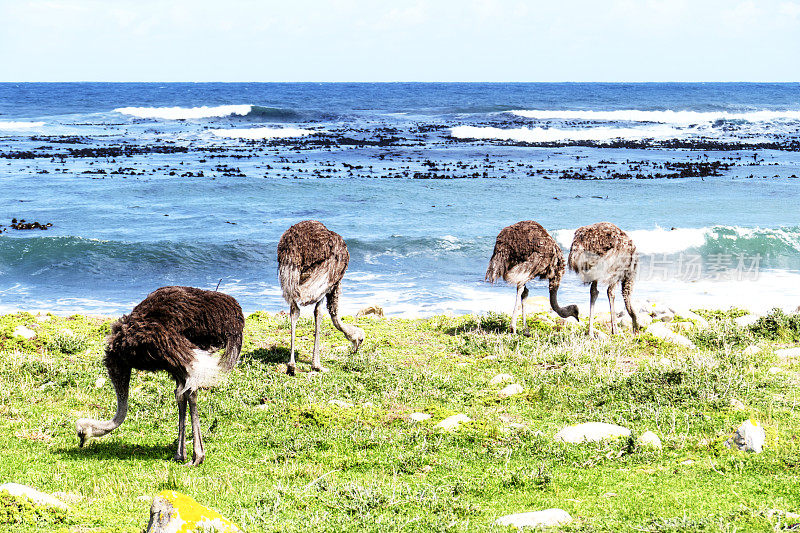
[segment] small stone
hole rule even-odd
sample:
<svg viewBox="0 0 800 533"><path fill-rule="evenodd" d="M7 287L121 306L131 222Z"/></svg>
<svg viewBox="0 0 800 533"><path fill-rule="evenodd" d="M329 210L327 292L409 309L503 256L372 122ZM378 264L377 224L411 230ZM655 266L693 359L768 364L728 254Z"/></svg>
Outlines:
<svg viewBox="0 0 800 533"><path fill-rule="evenodd" d="M95 384L95 388L99 389L100 388L101 388L106 384L107 380L105 377L101 376L96 379Z"/></svg>
<svg viewBox="0 0 800 533"><path fill-rule="evenodd" d="M217 512L200 504L192 498L183 494L173 491L166 490L159 493L152 501L150 513L150 520L147 527L146 533L173 533L179 531L193 532L208 531L213 531L217 533L236 533L241 531L238 527Z"/></svg>
<svg viewBox="0 0 800 533"><path fill-rule="evenodd" d="M655 433L651 431L647 431L640 436L637 440L638 443L643 446L650 446L658 449L662 448L662 444L660 438Z"/></svg>
<svg viewBox="0 0 800 533"><path fill-rule="evenodd" d="M776 350L776 355L781 358L786 359L795 358L800 357L800 346L795 348L789 348Z"/></svg>
<svg viewBox="0 0 800 533"><path fill-rule="evenodd" d="M695 461L691 459L688 459L683 461L679 464L684 465L691 465L695 463Z"/></svg>
<svg viewBox="0 0 800 533"><path fill-rule="evenodd" d="M22 325L18 325L13 331L12 335L22 337L28 340L32 339L36 336L36 332L30 328L26 326Z"/></svg>
<svg viewBox="0 0 800 533"><path fill-rule="evenodd" d="M653 336L674 344L689 348L696 348L694 344L689 339L682 335L672 331L662 322L654 322L646 328L646 331Z"/></svg>
<svg viewBox="0 0 800 533"><path fill-rule="evenodd" d="M752 325L757 321L759 317L757 315L749 314L735 318L734 322L739 328L743 328L748 327Z"/></svg>
<svg viewBox="0 0 800 533"><path fill-rule="evenodd" d="M734 434L725 444L729 448L735 447L741 451L751 451L757 453L762 453L766 435L764 428L759 424L751 419L748 419L740 426Z"/></svg>
<svg viewBox="0 0 800 533"><path fill-rule="evenodd" d="M472 420L464 414L457 414L446 418L438 423L435 427L443 430L450 431L457 429L462 422L468 422Z"/></svg>
<svg viewBox="0 0 800 533"><path fill-rule="evenodd" d="M374 407L374 403L369 401L362 403L362 407L365 408L372 408Z"/></svg>
<svg viewBox="0 0 800 533"><path fill-rule="evenodd" d="M745 410L747 409L745 404L739 400L735 398L731 398L730 400L730 404L733 409L740 410Z"/></svg>
<svg viewBox="0 0 800 533"><path fill-rule="evenodd" d="M603 494L603 497L608 497L606 498L613 497L617 497L618 495L617 493L611 492L607 492Z"/></svg>
<svg viewBox="0 0 800 533"><path fill-rule="evenodd" d="M360 309L356 315L356 317L360 317L368 315L373 315L382 318L384 317L384 311L381 306L373 305L375 306L370 306Z"/></svg>
<svg viewBox="0 0 800 533"><path fill-rule="evenodd" d="M663 357L659 360L658 365L664 368L671 368L673 365L672 361L669 358Z"/></svg>
<svg viewBox="0 0 800 533"><path fill-rule="evenodd" d="M566 511L556 508L546 510L513 514L504 516L496 520L496 524L502 526L512 526L521 530L526 527L533 528L537 528L555 526L565 524L571 521L572 517Z"/></svg>
<svg viewBox="0 0 800 533"><path fill-rule="evenodd" d="M416 413L411 413L409 416L409 420L413 421L414 422L422 422L427 420L431 418L433 416L431 415L426 413L418 412L414 412Z"/></svg>
<svg viewBox="0 0 800 533"><path fill-rule="evenodd" d="M85 497L79 494L68 492L53 492L52 496L62 501L73 504L81 501L85 499Z"/></svg>
<svg viewBox="0 0 800 533"><path fill-rule="evenodd" d="M506 373L502 373L495 376L489 381L489 385L493 386L509 381L513 381L513 376Z"/></svg>
<svg viewBox="0 0 800 533"><path fill-rule="evenodd" d="M6 491L13 496L25 498L38 505L46 505L66 510L70 509L67 504L51 495L40 491L34 488L16 483L5 483L0 486L0 491Z"/></svg>
<svg viewBox="0 0 800 533"><path fill-rule="evenodd" d="M510 384L502 389L498 394L499 398L504 398L512 396L518 394L522 393L524 389L521 385L517 384Z"/></svg>
<svg viewBox="0 0 800 533"><path fill-rule="evenodd" d="M556 441L561 441L571 443L595 442L610 438L630 435L630 430L621 426L613 424L596 422L590 422L562 428L554 437Z"/></svg>
<svg viewBox="0 0 800 533"><path fill-rule="evenodd" d="M338 407L345 409L353 408L353 404L349 402L342 400L337 399L333 399L326 402L330 405Z"/></svg>
<svg viewBox="0 0 800 533"><path fill-rule="evenodd" d="M745 355L749 355L748 356L757 354L761 352L761 348L755 345L751 345L746 348L741 352Z"/></svg>
<svg viewBox="0 0 800 533"><path fill-rule="evenodd" d="M768 373L771 375L773 375L778 374L782 372L782 368L773 366L768 369Z"/></svg>
<svg viewBox="0 0 800 533"><path fill-rule="evenodd" d="M35 317L35 320L40 323L44 322L48 322L52 320L52 316L48 314L40 314Z"/></svg>

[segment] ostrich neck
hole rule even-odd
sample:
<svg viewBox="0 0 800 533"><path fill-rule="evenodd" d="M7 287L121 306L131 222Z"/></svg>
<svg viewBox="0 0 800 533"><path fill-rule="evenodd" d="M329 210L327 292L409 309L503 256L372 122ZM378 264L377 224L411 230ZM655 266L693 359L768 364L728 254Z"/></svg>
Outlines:
<svg viewBox="0 0 800 533"><path fill-rule="evenodd" d="M550 283L550 303L552 308L557 314L563 318L566 318L566 312L558 303L557 298L557 294L559 286L558 284Z"/></svg>
<svg viewBox="0 0 800 533"><path fill-rule="evenodd" d="M112 420L95 420L91 421L94 430L92 436L101 436L111 432L122 424L126 416L128 408L128 395L130 373L116 380L112 380L114 385L117 398L117 407L115 415Z"/></svg>

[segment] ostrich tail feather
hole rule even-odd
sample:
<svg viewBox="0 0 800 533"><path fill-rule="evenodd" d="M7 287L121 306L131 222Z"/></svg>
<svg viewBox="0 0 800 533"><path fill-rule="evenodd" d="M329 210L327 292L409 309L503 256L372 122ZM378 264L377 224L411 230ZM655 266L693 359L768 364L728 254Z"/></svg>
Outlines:
<svg viewBox="0 0 800 533"><path fill-rule="evenodd" d="M503 279L507 273L509 257L509 251L507 247L503 246L496 246L485 275L485 280L494 283L499 279Z"/></svg>

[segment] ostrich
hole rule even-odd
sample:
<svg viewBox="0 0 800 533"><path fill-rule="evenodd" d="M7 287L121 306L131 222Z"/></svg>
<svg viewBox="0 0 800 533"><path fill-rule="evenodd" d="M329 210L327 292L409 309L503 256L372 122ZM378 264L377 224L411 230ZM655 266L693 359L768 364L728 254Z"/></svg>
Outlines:
<svg viewBox="0 0 800 533"><path fill-rule="evenodd" d="M580 275L583 281L590 284L589 336L593 336L593 308L598 295L598 283L607 285L607 293L610 307L612 335L618 332L614 307L614 291L618 282L622 281L622 294L627 311L631 317L634 333L638 328L637 318L631 303L631 295L638 266L638 257L634 243L626 233L613 224L606 222L601 222L579 228L575 233L568 259L569 268Z"/></svg>
<svg viewBox="0 0 800 533"><path fill-rule="evenodd" d="M240 305L233 297L214 291L208 291L190 287L171 286L160 288L150 294L128 314L113 324L106 349L104 362L117 395L117 412L111 421L82 418L75 422L81 448L88 438L106 435L121 425L127 415L129 384L132 369L168 372L176 382L175 395L179 410L178 445L174 459L179 462L186 461L185 436L186 408L188 402L193 434L192 466L201 464L205 457L197 408L197 389L215 385L219 372L229 372L238 363L243 337L244 318ZM225 347L225 353L219 358L211 357L211 351Z"/></svg>
<svg viewBox="0 0 800 533"><path fill-rule="evenodd" d="M518 302L522 310L522 316L524 328L523 333L529 335L525 312L524 301L528 294L526 283L532 279L536 278L549 280L550 301L552 309L563 318L570 317L578 318L578 308L574 304L561 308L557 301L557 293L565 268L564 258L560 247L541 225L533 221L521 221L502 229L497 238L493 253L485 276L486 280L493 283L500 278L518 287L511 319L511 332L516 333Z"/></svg>
<svg viewBox="0 0 800 533"><path fill-rule="evenodd" d="M291 331L291 350L287 371L288 375L295 375L295 329L301 306L314 304L315 334L312 363L312 370L325 371L320 362L319 341L322 299L326 299L329 312L333 325L343 333L347 339L353 343L354 351L358 350L365 337L364 330L344 323L339 319L338 304L341 293L341 281L349 261L349 253L345 243L341 236L327 229L322 223L312 220L298 222L284 232L280 239L277 250L279 268L278 272L284 298L290 307Z"/></svg>

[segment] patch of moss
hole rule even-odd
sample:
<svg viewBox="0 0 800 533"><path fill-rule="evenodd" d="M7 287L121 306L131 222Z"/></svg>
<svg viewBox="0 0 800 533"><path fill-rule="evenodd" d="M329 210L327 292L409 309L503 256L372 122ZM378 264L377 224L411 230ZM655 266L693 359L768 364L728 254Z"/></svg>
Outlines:
<svg viewBox="0 0 800 533"><path fill-rule="evenodd" d="M26 498L17 497L12 495L5 490L0 493L0 524L10 525L11 524L26 524L43 526L44 525L67 524L71 523L66 510L50 506L36 504Z"/></svg>

